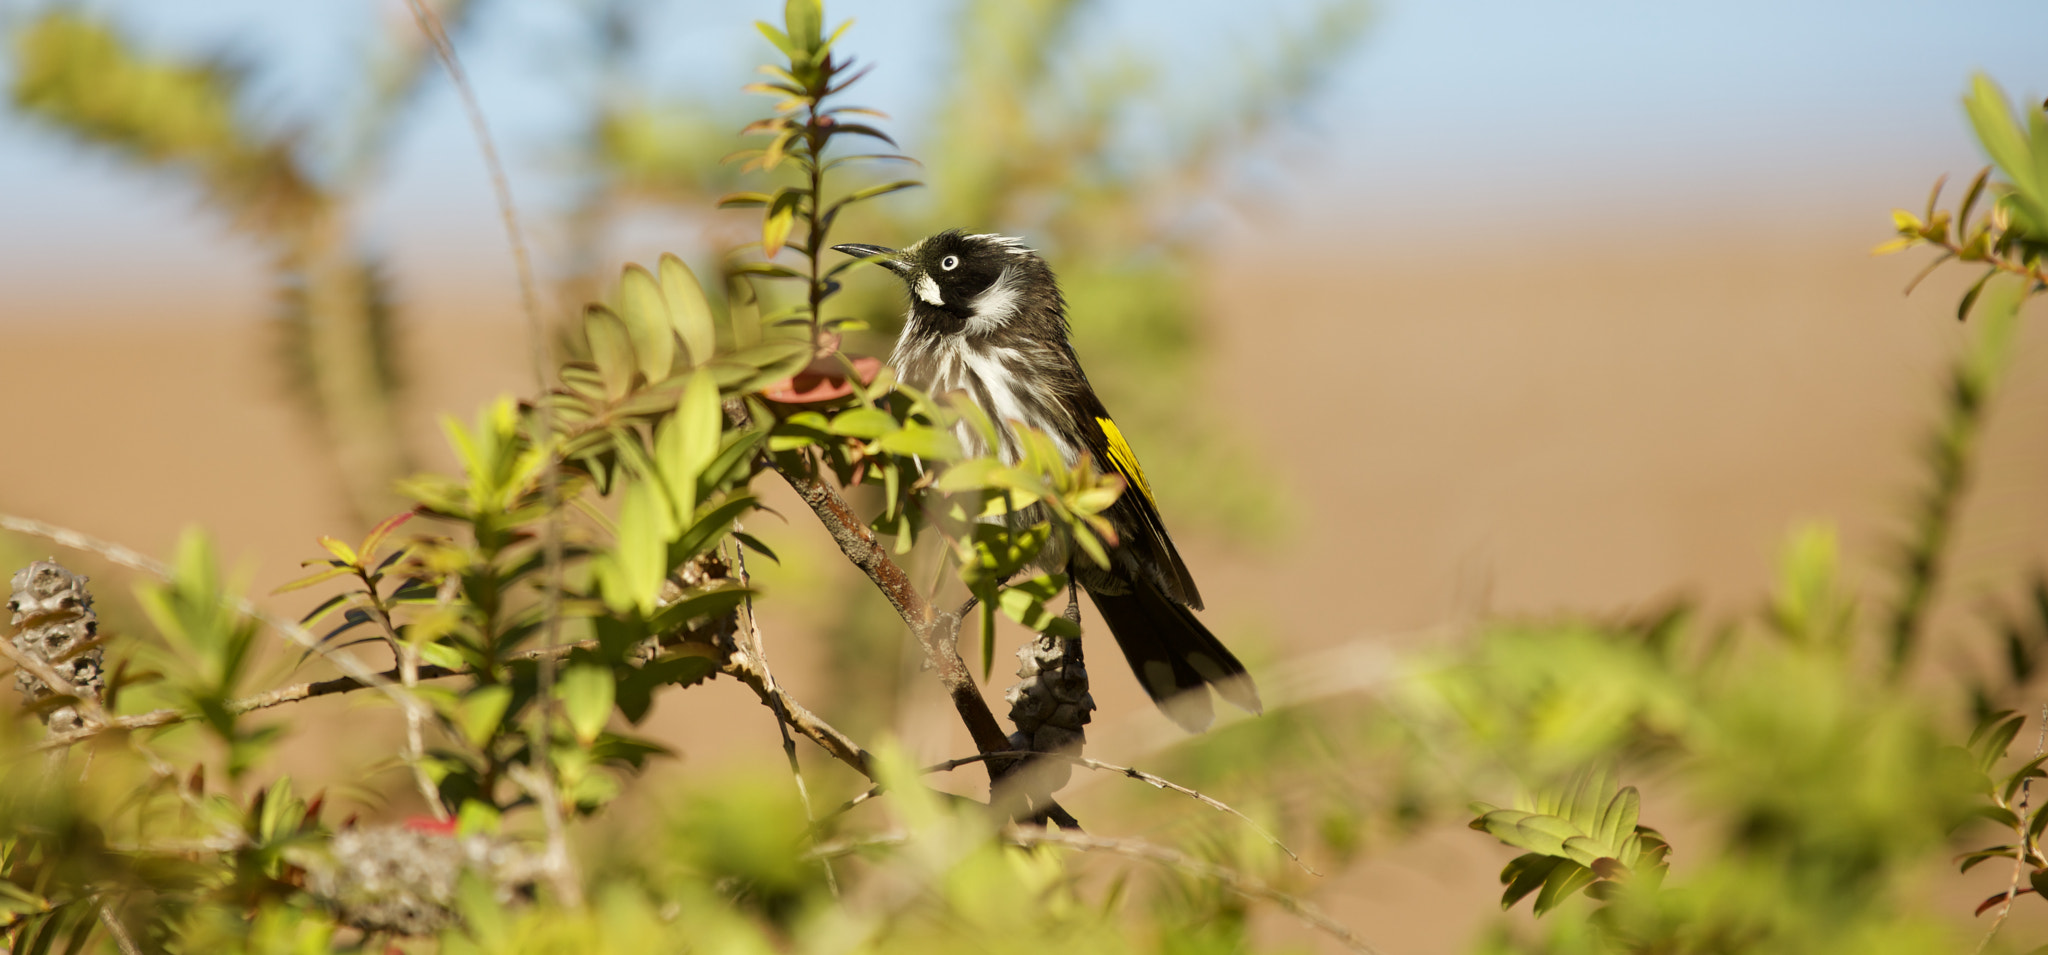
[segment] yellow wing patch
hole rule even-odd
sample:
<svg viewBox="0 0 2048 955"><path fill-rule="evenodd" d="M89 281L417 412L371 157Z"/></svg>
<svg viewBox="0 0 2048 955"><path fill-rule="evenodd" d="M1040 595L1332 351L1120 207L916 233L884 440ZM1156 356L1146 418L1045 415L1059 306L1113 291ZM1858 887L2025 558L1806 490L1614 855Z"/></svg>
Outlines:
<svg viewBox="0 0 2048 955"><path fill-rule="evenodd" d="M1156 507L1156 502L1139 462L1115 423L1107 416L1095 418L1107 439L1110 464L1129 481Z"/></svg>

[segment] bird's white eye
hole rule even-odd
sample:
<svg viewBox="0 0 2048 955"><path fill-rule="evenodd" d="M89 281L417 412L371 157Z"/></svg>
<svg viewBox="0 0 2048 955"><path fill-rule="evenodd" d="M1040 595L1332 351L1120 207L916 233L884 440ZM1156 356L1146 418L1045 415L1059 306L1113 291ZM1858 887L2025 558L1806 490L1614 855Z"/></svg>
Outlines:
<svg viewBox="0 0 2048 955"><path fill-rule="evenodd" d="M950 271L956 269L959 264L959 256L949 255L942 259L940 263L942 270Z"/></svg>

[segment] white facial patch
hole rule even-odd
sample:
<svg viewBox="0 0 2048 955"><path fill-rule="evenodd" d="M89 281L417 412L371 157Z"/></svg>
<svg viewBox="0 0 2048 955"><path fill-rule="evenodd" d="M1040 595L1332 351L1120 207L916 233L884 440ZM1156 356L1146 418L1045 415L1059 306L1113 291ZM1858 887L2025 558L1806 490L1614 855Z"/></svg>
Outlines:
<svg viewBox="0 0 2048 955"><path fill-rule="evenodd" d="M968 331L975 333L986 333L1007 324L1015 315L1020 306L1022 288L1015 271L1007 268L990 287L977 295L970 304L971 316L967 324Z"/></svg>
<svg viewBox="0 0 2048 955"><path fill-rule="evenodd" d="M945 304L940 290L937 284L929 274L920 275L914 289L918 298L930 305L941 306Z"/></svg>

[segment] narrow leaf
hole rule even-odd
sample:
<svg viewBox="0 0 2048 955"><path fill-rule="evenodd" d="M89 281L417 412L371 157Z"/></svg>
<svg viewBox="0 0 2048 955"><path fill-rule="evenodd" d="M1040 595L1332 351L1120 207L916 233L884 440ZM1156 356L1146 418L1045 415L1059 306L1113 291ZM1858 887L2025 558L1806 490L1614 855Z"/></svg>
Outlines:
<svg viewBox="0 0 2048 955"><path fill-rule="evenodd" d="M630 391L636 367L630 336L623 321L603 306L593 305L586 310L584 326L586 337L608 398L615 401Z"/></svg>
<svg viewBox="0 0 2048 955"><path fill-rule="evenodd" d="M675 342L674 326L662 290L651 273L637 265L630 265L623 271L619 293L619 316L624 323L638 360L638 368L649 382L661 381L669 375L674 364Z"/></svg>
<svg viewBox="0 0 2048 955"><path fill-rule="evenodd" d="M662 294L668 309L670 319L683 344L692 365L701 365L714 358L715 334L711 310L701 285L694 274L682 260L671 254L664 254L658 264Z"/></svg>
<svg viewBox="0 0 2048 955"><path fill-rule="evenodd" d="M570 667L561 674L557 692L563 704L565 715L580 743L588 746L603 729L613 707L615 685L611 668L602 666L586 664Z"/></svg>

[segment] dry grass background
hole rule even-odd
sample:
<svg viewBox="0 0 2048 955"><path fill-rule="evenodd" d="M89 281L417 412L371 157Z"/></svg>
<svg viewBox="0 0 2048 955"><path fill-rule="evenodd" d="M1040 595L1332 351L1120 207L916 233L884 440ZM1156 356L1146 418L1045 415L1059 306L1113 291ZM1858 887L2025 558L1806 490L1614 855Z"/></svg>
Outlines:
<svg viewBox="0 0 2048 955"><path fill-rule="evenodd" d="M1394 648L1421 646L1472 614L1623 610L1691 594L1722 616L1752 609L1764 594L1782 534L1800 519L1835 521L1861 578L1874 582L1919 475L1912 447L1933 412L1938 370L1961 334L1950 312L1962 276L1939 276L1909 300L1899 292L1918 262L1867 256L1886 228L1879 213L1864 222L1667 235L1652 244L1608 233L1499 242L1482 260L1348 242L1239 248L1222 257L1209 292L1214 371L1198 402L1236 419L1292 490L1297 525L1283 543L1250 552L1196 537L1187 546L1218 626L1277 662L1358 640ZM186 524L209 527L260 593L289 578L323 532L352 537L314 435L280 395L259 291L82 281L64 298L0 300L0 392L13 422L0 469L0 507L164 554ZM1987 592L2048 558L2047 350L2030 328L2010 388L1994 411L1980 483L1972 491L1930 657L1937 667L1955 662L1941 634L1967 624ZM1464 830L1435 832L1334 880L1317 897L1390 953L1459 951L1494 903L1493 871L1510 852ZM490 395L527 390L528 365L508 286L480 274L471 290L412 300L405 337L414 448L437 448L433 417L446 410L466 419ZM649 728L695 766L780 757L769 717L737 725L751 698L716 683L659 709ZM389 713L326 701L297 714L317 726L286 743L288 768L309 782L383 748ZM1119 668L1100 668L1097 754L1138 759L1167 729ZM800 696L826 679L802 615L770 620L778 668ZM1965 890L1954 880L1932 887L1967 912L1987 865ZM799 522L771 533L804 549L830 546ZM698 720L724 713L719 735L692 733Z"/></svg>

